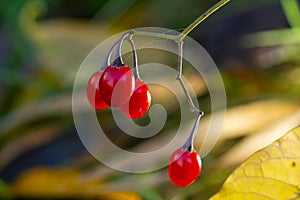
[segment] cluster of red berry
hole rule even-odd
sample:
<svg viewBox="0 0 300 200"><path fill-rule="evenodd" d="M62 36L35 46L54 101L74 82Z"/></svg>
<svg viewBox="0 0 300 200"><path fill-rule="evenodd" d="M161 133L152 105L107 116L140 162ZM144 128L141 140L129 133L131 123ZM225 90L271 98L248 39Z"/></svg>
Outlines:
<svg viewBox="0 0 300 200"><path fill-rule="evenodd" d="M118 107L125 116L134 119L144 116L148 110L151 102L151 96L148 87L139 77L137 65L137 54L132 39L128 38L129 34L124 34L120 40L114 45L108 54L104 69L96 72L90 77L86 87L86 93L89 103L97 110L101 110L110 106L114 108ZM189 138L186 142L184 146L178 149L171 155L168 170L169 177L173 184L179 187L184 187L193 183L199 175L201 170L201 161L200 157L193 147L193 137L198 120L197 120L191 133ZM122 60L120 49L123 41L126 37L132 46L134 59L133 71L129 66L126 66ZM117 54L114 62L109 66L109 60L112 51L118 43L118 47ZM198 117L199 120L202 113Z"/></svg>
<svg viewBox="0 0 300 200"><path fill-rule="evenodd" d="M110 66L106 65L105 71L98 71L93 74L90 78L87 84L86 88L86 92L87 98L90 104L97 110L101 110L106 108L109 106L115 108L120 108L121 112L126 116L130 118L135 119L139 118L145 115L149 108L151 103L151 95L149 90L146 84L142 81L137 73L137 70L133 70L128 66L125 65L122 60L121 55L118 55L115 60ZM119 40L119 49L123 41L124 40ZM136 59L136 52L134 48L134 56ZM137 69L137 66L134 66L133 69ZM111 54L112 49L109 53Z"/></svg>

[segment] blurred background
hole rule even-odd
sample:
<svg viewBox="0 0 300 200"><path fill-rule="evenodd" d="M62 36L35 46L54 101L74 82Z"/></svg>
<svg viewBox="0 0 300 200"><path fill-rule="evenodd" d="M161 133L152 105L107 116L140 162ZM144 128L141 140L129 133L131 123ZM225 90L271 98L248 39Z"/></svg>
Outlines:
<svg viewBox="0 0 300 200"><path fill-rule="evenodd" d="M191 186L179 189L169 182L165 168L154 172L143 174L128 174L109 169L91 156L80 141L74 125L72 113L72 88L76 73L87 54L98 44L112 35L130 29L140 27L162 27L181 31L202 13L216 2L216 0L192 1L155 0L151 1L135 0L88 0L84 1L58 0L11 0L0 2L0 199L133 199L160 200L207 199L218 191L226 177L241 163L254 152L268 145L292 128L300 124L300 12L296 0L288 0L232 1L211 16L189 35L203 46L213 58L221 72L226 90L228 107L223 131L215 148L203 161L203 170L198 180ZM163 89L157 90L152 86L152 100L165 106L168 114L167 124L150 144L156 148L164 135L172 136L173 129L177 127L180 115L178 105L169 103L174 97ZM112 119L110 109L98 113L111 140L123 148L137 148L144 141L121 134ZM199 103L209 117L210 105L209 94L201 78L192 76L193 72L188 70L184 72L198 96ZM140 63L152 61L146 52L140 59ZM198 150L201 146L201 137L196 137L195 145ZM149 120L147 116L136 123L147 124ZM209 123L204 116L200 123ZM134 161L128 161L129 164L135 165ZM176 57L171 63L176 65Z"/></svg>

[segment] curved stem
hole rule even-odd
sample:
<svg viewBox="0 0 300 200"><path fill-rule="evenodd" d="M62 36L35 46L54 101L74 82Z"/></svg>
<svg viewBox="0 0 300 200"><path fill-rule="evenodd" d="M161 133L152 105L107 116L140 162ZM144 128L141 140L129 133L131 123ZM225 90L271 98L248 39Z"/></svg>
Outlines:
<svg viewBox="0 0 300 200"><path fill-rule="evenodd" d="M134 31L130 30L125 33L123 35L120 39L119 42L116 54L115 60L113 65L119 66L124 65L124 63L122 57L122 53L121 49L123 42L128 36L133 34L133 32Z"/></svg>
<svg viewBox="0 0 300 200"><path fill-rule="evenodd" d="M124 40L127 38L127 39L130 44L132 48L133 54L133 68L134 68L136 72L135 75L137 79L140 79L139 73L137 65L138 65L137 56L137 52L134 43L133 38L132 40L133 34L132 36L133 30L131 30L127 32L116 42L115 42L109 51L107 55L104 63L102 67L101 66L101 70L103 70L110 64L110 60L111 58L112 52L116 46L117 44L118 46L118 47L116 55L117 58L121 58L120 59L123 64L123 62L121 54L121 46ZM130 36L128 39L127 37L130 35Z"/></svg>
<svg viewBox="0 0 300 200"><path fill-rule="evenodd" d="M137 54L136 48L132 37L134 36L132 35L126 40L128 40L132 48L133 58L133 67L134 71L135 79L141 80L139 73L138 65Z"/></svg>
<svg viewBox="0 0 300 200"><path fill-rule="evenodd" d="M182 40L196 27L203 21L213 13L223 6L228 2L231 0L222 0L210 8L204 13L200 16L186 28L177 36L178 40Z"/></svg>
<svg viewBox="0 0 300 200"><path fill-rule="evenodd" d="M133 31L132 35L137 36L143 36L154 37L163 39L167 39L175 41L177 40L177 36L173 35L166 34L162 33L149 32L145 31L133 30Z"/></svg>
<svg viewBox="0 0 300 200"><path fill-rule="evenodd" d="M182 78L183 59L183 41L178 41L178 73L176 78L179 82L184 92L190 106L191 111L195 111L201 114L202 116L204 113L202 111L195 106L189 93L187 87L186 87L184 82Z"/></svg>
<svg viewBox="0 0 300 200"><path fill-rule="evenodd" d="M113 50L120 41L119 39L117 42L115 42L109 51L106 57L105 61L100 70L103 70L101 71L105 70L106 67L109 66L110 62L111 55Z"/></svg>
<svg viewBox="0 0 300 200"><path fill-rule="evenodd" d="M199 122L202 115L203 114L199 112L197 116L196 120L194 124L190 134L182 148L185 150L189 150L187 151L192 152L194 150L193 141L195 136L195 132L196 133Z"/></svg>

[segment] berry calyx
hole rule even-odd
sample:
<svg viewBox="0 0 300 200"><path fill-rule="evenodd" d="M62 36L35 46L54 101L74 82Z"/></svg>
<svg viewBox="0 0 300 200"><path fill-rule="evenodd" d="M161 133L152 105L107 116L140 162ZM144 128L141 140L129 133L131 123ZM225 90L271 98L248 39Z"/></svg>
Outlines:
<svg viewBox="0 0 300 200"><path fill-rule="evenodd" d="M86 86L86 95L89 102L91 106L95 108L97 110L102 110L108 107L108 105L104 102L100 93L99 84L100 79L102 75L102 72L98 71L97 70L90 78Z"/></svg>
<svg viewBox="0 0 300 200"><path fill-rule="evenodd" d="M135 82L135 89L132 95L128 101L120 106L120 108L123 114L127 116L129 118L136 119L141 117L145 115L149 108L151 103L151 95L149 90L146 84L142 81L138 79Z"/></svg>
<svg viewBox="0 0 300 200"><path fill-rule="evenodd" d="M202 163L199 155L195 150L189 151L182 148L179 148L171 155L168 167L168 174L170 179L173 184L179 187L184 187L189 185L193 183L198 177L201 171L201 169Z"/></svg>
<svg viewBox="0 0 300 200"><path fill-rule="evenodd" d="M115 65L111 65L113 66L108 66L103 73L100 79L99 85L100 93L103 99L106 104L112 107L118 107L124 103L124 102L128 101L134 90L135 85L135 81L134 76L131 70L128 66L124 65L117 66Z"/></svg>

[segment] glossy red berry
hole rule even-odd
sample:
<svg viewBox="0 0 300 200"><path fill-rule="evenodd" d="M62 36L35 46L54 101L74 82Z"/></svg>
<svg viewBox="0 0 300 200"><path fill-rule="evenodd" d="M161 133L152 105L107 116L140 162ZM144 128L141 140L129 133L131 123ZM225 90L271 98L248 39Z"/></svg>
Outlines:
<svg viewBox="0 0 300 200"><path fill-rule="evenodd" d="M135 85L135 81L134 76L131 70L128 66L122 65L120 66L108 66L105 70L102 75L99 83L100 93L103 99L106 104L112 107L118 107L125 102L128 101L134 90Z"/></svg>
<svg viewBox="0 0 300 200"><path fill-rule="evenodd" d="M103 72L97 71L91 76L86 86L86 95L89 102L91 106L98 110L101 110L107 108L108 106L103 100L99 90L99 83L102 73Z"/></svg>
<svg viewBox="0 0 300 200"><path fill-rule="evenodd" d="M131 97L130 96L130 100L120 106L120 108L123 114L130 118L135 119L139 118L145 115L149 108L151 103L151 95L149 90L147 86L144 82L140 80L136 80L135 85L135 89Z"/></svg>
<svg viewBox="0 0 300 200"><path fill-rule="evenodd" d="M191 152L182 148L179 148L171 155L169 164L168 169L168 174L170 179L173 184L179 187L183 187L187 186L191 184L196 180L199 175L201 171L201 165L202 165L200 157L196 151Z"/></svg>

